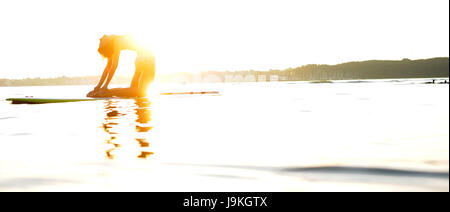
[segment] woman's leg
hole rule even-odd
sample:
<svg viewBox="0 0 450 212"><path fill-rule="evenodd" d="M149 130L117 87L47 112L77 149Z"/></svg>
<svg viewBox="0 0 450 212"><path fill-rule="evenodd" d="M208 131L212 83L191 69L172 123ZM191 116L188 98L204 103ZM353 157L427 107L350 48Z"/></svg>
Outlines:
<svg viewBox="0 0 450 212"><path fill-rule="evenodd" d="M118 97L128 98L137 97L138 95L138 89L134 88L113 88L108 90L108 94L113 97L113 96Z"/></svg>
<svg viewBox="0 0 450 212"><path fill-rule="evenodd" d="M129 98L136 97L139 95L138 90L137 88L114 88L110 89L103 89L91 94L92 95L88 95L88 97L116 97Z"/></svg>
<svg viewBox="0 0 450 212"><path fill-rule="evenodd" d="M142 74L142 73L141 69L138 68L138 64L136 62L135 72L130 85L130 88L135 88L137 89L139 87L140 81Z"/></svg>
<svg viewBox="0 0 450 212"><path fill-rule="evenodd" d="M141 73L141 75L138 86L138 94L141 98L147 95L148 86L153 82L155 75L155 66L154 59L152 58L145 58L145 60L138 63L136 63L136 70L139 70L139 73Z"/></svg>
<svg viewBox="0 0 450 212"><path fill-rule="evenodd" d="M153 58L138 58L135 63L136 67L136 70L129 88L122 88L104 89L88 94L89 97L123 97L127 98L130 97L146 97L147 93L148 86L153 82L155 75L155 64Z"/></svg>

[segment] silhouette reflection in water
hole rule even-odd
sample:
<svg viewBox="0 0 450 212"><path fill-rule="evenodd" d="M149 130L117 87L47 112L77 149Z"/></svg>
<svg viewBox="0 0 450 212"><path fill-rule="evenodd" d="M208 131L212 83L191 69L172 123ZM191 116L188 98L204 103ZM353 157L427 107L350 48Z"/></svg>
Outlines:
<svg viewBox="0 0 450 212"><path fill-rule="evenodd" d="M105 110L106 116L102 125L104 130L108 135L106 142L111 148L106 149L106 155L108 159L113 159L120 155L123 156L130 156L145 159L154 153L149 151L150 145L148 141L152 127L151 124L151 102L146 98L137 98L135 99L110 99L105 101Z"/></svg>

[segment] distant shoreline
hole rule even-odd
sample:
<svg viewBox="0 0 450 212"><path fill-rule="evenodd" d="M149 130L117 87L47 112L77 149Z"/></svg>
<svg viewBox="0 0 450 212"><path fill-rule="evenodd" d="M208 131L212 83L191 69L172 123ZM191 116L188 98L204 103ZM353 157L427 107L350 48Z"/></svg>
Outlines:
<svg viewBox="0 0 450 212"><path fill-rule="evenodd" d="M406 59L400 60L372 60L357 62L350 62L334 65L319 65L315 64L302 66L295 68L289 68L282 70L256 71L252 70L242 71L226 71L222 72L216 71L207 71L193 74L189 73L176 73L168 75L157 75L157 81L162 82L196 83L209 82L262 82L285 81L325 81L350 80L399 79L430 78L449 78L449 57L438 57L436 58L413 60ZM99 76L67 77L63 76L54 78L37 78L15 79L0 79L0 87L29 86L85 85L94 85L98 82ZM131 81L131 76L114 76L112 84L127 84Z"/></svg>
<svg viewBox="0 0 450 212"><path fill-rule="evenodd" d="M330 80L304 80L282 81L276 81L279 82L300 82L321 83L330 83L340 81L351 81L372 80L386 80L393 79L391 80L402 79L430 79L429 83L427 80L426 84L432 84L431 80L436 79L436 84L444 84L440 81L447 80L445 84L449 84L449 77L429 77L425 78L421 77L417 77L415 78L388 78L366 79L352 79ZM89 86L93 86L97 83L93 83L89 84L50 84L28 85L0 85L0 87L20 87L45 86L77 86L84 85ZM111 85L124 85L129 84L128 82L126 83L111 83ZM177 83L175 82L165 82L168 83ZM227 82L216 82L219 83L227 83ZM273 82L277 82L275 81L270 81ZM232 83L233 82L229 82L228 83Z"/></svg>

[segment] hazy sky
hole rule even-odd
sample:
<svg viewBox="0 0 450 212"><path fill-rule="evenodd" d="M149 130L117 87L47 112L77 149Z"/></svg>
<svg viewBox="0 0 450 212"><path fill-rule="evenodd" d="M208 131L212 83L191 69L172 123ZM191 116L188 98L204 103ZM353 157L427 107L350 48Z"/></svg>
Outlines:
<svg viewBox="0 0 450 212"><path fill-rule="evenodd" d="M83 1L15 0L13 1L0 1L0 78L10 78L100 75L106 62L97 52L99 38L104 34L132 34L156 54L157 73L190 72L210 70L258 70L281 69L315 63L326 64L372 59L396 59L409 58L414 59L444 56L449 56L449 0L295 0L291 1L275 0L271 1L259 0L252 1L246 0L185 0L137 1L133 0L119 1L106 0L99 1L93 0ZM124 52L119 65L118 75L132 74L134 70L134 53Z"/></svg>

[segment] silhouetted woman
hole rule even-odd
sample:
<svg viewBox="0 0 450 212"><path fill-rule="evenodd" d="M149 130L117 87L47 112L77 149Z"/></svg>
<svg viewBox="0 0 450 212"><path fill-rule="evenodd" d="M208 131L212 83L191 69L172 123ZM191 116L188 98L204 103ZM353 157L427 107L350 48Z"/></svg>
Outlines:
<svg viewBox="0 0 450 212"><path fill-rule="evenodd" d="M150 83L153 82L155 74L155 60L152 53L138 45L130 36L108 35L104 35L100 40L98 51L102 56L108 59L108 62L104 70L98 85L92 91L87 94L88 97L143 97L147 95L147 89ZM137 56L135 62L135 72L129 88L118 88L108 89L108 86L117 68L119 60L120 52L123 50L131 50L136 52Z"/></svg>

